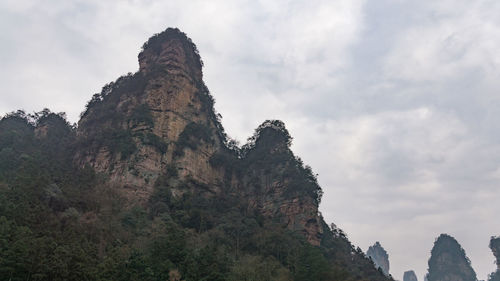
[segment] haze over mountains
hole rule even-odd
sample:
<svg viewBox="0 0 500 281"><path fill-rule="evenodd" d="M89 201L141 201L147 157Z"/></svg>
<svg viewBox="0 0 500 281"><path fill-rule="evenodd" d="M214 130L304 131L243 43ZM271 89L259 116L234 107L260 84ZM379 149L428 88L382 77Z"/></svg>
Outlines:
<svg viewBox="0 0 500 281"><path fill-rule="evenodd" d="M428 261L428 272L424 275L424 280L429 281L477 281L478 279L469 259L466 254L465 250L461 246L457 240L448 234L441 234L436 240L432 249L430 257ZM378 241L375 244L368 249L367 256L374 262L374 266L389 277L389 256ZM500 263L499 259L500 243L500 238L496 237L491 237L489 246L496 259L497 270L489 275L487 281L493 281L500 280ZM403 273L403 281L418 281L418 278L412 269Z"/></svg>

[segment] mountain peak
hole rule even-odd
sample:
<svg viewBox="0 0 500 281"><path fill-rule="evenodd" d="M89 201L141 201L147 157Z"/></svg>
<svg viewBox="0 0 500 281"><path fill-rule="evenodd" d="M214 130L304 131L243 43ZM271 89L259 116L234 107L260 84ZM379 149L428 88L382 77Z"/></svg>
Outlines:
<svg viewBox="0 0 500 281"><path fill-rule="evenodd" d="M248 143L244 146L244 150L250 151L255 148L282 152L287 151L291 144L292 138L286 128L284 123L280 120L266 120L256 129L253 136L248 139Z"/></svg>
<svg viewBox="0 0 500 281"><path fill-rule="evenodd" d="M174 74L183 74L188 76L197 81L202 81L202 69L203 63L196 46L188 36L183 32L176 28L168 28L164 31L154 35L145 42L138 57L139 60L140 72L147 74L158 71Z"/></svg>
<svg viewBox="0 0 500 281"><path fill-rule="evenodd" d="M455 238L447 234L442 234L437 238L431 253L431 257L428 263L429 267L427 277L429 281L443 281L447 280L466 281L477 281L476 274L471 266L470 261L466 255L465 251Z"/></svg>

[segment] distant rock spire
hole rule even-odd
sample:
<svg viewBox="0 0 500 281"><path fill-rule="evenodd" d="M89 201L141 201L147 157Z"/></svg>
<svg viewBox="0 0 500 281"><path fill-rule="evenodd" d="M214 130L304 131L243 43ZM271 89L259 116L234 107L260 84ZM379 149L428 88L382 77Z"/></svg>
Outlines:
<svg viewBox="0 0 500 281"><path fill-rule="evenodd" d="M385 250L378 241L372 246L370 246L367 252L368 257L370 257L374 263L376 267L381 269L383 273L387 276L389 276L389 271L390 267L389 262L389 257L386 251Z"/></svg>
<svg viewBox="0 0 500 281"><path fill-rule="evenodd" d="M414 271L412 270L404 272L403 281L418 281L418 280Z"/></svg>
<svg viewBox="0 0 500 281"><path fill-rule="evenodd" d="M500 237L491 237L490 243L489 247L490 247L493 253L493 254L496 258L497 270L490 275L488 280L491 281L500 281Z"/></svg>
<svg viewBox="0 0 500 281"><path fill-rule="evenodd" d="M470 261L467 257L465 252L456 239L446 234L441 234L434 244L434 246L431 252L431 256L428 262L429 267L427 277L428 281L477 281L476 273L471 266Z"/></svg>

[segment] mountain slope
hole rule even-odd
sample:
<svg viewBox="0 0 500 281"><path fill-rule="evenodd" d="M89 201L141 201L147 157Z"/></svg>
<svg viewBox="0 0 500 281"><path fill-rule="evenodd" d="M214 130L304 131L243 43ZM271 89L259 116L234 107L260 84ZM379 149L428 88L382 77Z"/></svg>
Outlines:
<svg viewBox="0 0 500 281"><path fill-rule="evenodd" d="M322 192L310 167L306 166L290 151L291 138L282 121L268 120L259 126L247 144L240 149L227 137L213 108L214 101L202 80L202 62L195 46L185 34L176 29L169 29L148 39L139 55L139 71L122 77L106 86L88 102L77 127L70 126L62 114L51 113L48 109L33 116L20 111L4 116L0 122L0 274L14 280L213 280L387 280L362 253L351 244L340 229L328 227L318 210Z"/></svg>

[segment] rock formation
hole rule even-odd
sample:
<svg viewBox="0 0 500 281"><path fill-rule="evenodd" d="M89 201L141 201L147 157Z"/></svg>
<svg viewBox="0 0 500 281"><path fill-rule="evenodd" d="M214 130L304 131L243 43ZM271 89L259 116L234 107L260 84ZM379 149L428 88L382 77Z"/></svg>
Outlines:
<svg viewBox="0 0 500 281"><path fill-rule="evenodd" d="M492 237L489 245L496 259L497 270L490 275L488 280L491 281L500 281L500 237Z"/></svg>
<svg viewBox="0 0 500 281"><path fill-rule="evenodd" d="M81 165L89 165L98 171L109 175L111 181L124 189L128 197L146 199L151 194L152 186L168 167L174 167L183 179L189 175L195 180L211 187L209 192L217 192L223 175L209 164L209 157L222 148L222 138L217 133L220 125L213 111L213 102L202 80L202 63L195 46L184 34L172 28L166 31L151 38L144 45L139 57L140 70L136 73L125 76L105 86L101 94L95 95L88 105L78 125L78 135L83 145L76 159Z"/></svg>
<svg viewBox="0 0 500 281"><path fill-rule="evenodd" d="M378 241L372 246L370 246L367 252L367 256L371 258L377 268L380 268L384 274L388 276L389 274L389 267L390 269L389 261L389 257L386 251L385 250Z"/></svg>
<svg viewBox="0 0 500 281"><path fill-rule="evenodd" d="M404 272L403 281L418 281L418 280L414 271L412 270Z"/></svg>
<svg viewBox="0 0 500 281"><path fill-rule="evenodd" d="M279 220L290 229L302 233L311 244L320 245L322 231L318 209L321 189L317 185L314 175L298 161L289 148L291 139L282 121L266 121L259 128L251 142L240 152L231 147L213 107L214 102L202 79L202 63L196 47L183 33L176 29L168 29L145 42L139 57L139 71L121 78L105 86L89 103L78 125L78 135L81 145L75 160L80 166L89 166L109 177L110 182L133 202L147 201L152 192L154 184L163 178L170 178L168 173L178 175L179 180L168 182L176 197L186 192L201 192L210 197L224 192L235 192L246 195L250 211L259 211L265 217Z"/></svg>
<svg viewBox="0 0 500 281"><path fill-rule="evenodd" d="M196 47L186 35L177 29L170 28L148 39L139 55L139 70L108 84L88 102L77 126L69 126L63 114L55 114L47 110L31 115L21 111L0 118L0 142L5 148L0 149L0 199L9 198L16 201L0 200L0 210L7 210L0 219L4 238L14 234L24 244L2 243L0 262L0 275L21 281L32 275L41 280L165 280L173 276L185 280L255 280L328 280L360 280L385 281L390 279L375 268L359 247L353 246L342 231L336 227L329 228L318 211L322 191L313 172L290 149L292 139L283 122L270 119L262 123L244 146L238 147L225 133L214 107L214 101L203 81L202 63ZM262 274L253 275L256 269L265 268Z"/></svg>
<svg viewBox="0 0 500 281"><path fill-rule="evenodd" d="M429 267L427 277L428 281L477 281L476 273L471 266L470 261L467 257L464 250L454 238L446 234L441 234L434 244L428 264Z"/></svg>

